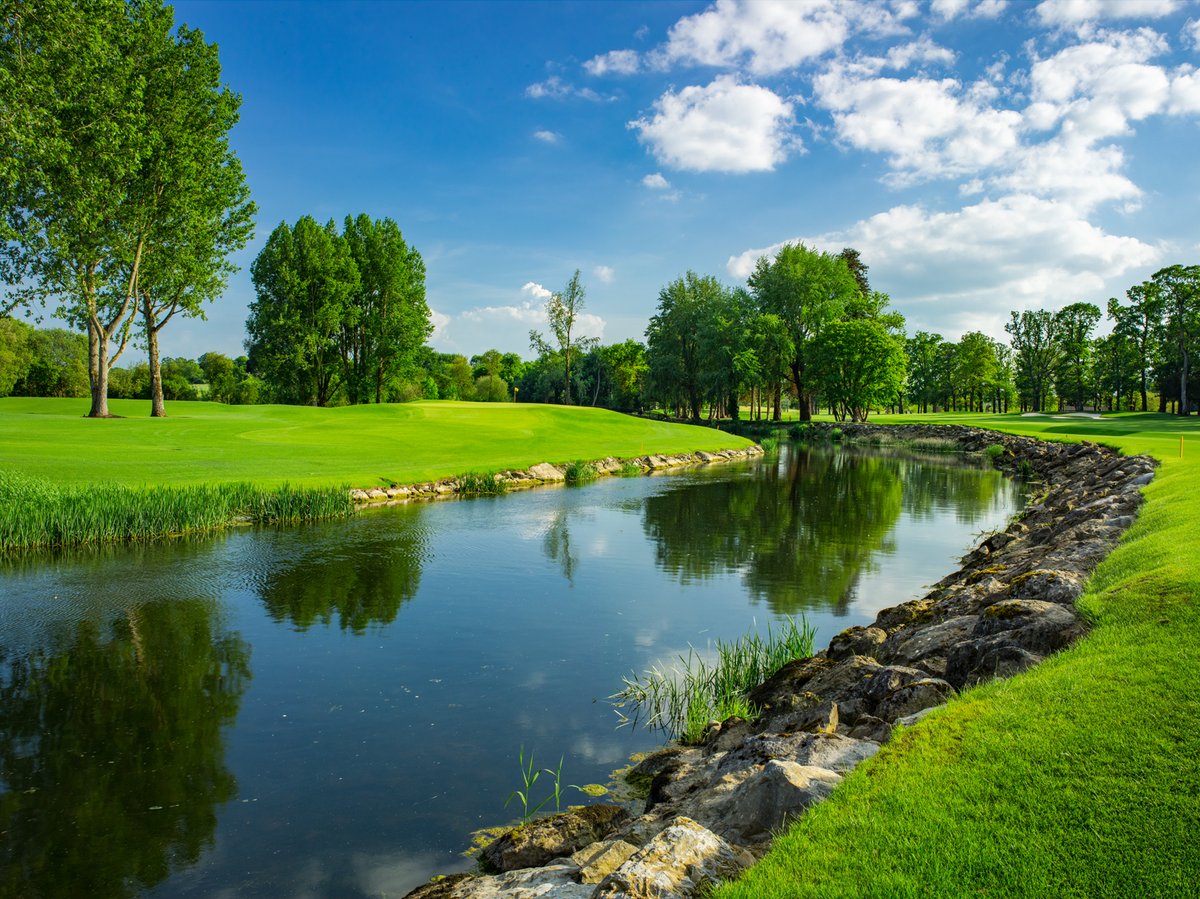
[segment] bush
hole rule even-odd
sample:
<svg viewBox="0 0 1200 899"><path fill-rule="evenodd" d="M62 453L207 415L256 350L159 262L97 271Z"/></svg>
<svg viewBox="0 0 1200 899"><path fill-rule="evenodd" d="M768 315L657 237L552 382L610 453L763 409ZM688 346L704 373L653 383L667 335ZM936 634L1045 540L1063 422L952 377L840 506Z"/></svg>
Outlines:
<svg viewBox="0 0 1200 899"><path fill-rule="evenodd" d="M595 467L589 463L581 460L577 460L568 464L565 470L565 474L566 482L570 484L580 483L593 480L598 477L598 473Z"/></svg>

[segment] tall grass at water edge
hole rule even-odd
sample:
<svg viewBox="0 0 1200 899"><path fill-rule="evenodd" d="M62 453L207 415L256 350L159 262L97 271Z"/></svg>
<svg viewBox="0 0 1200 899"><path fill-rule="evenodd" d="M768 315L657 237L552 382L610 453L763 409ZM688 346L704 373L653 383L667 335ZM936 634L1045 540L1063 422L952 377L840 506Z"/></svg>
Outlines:
<svg viewBox="0 0 1200 899"><path fill-rule="evenodd" d="M31 549L130 541L141 541L218 530L242 521L264 524L294 522L345 517L354 512L348 488L302 488L287 485L266 489L243 483L140 488L108 483L89 487L61 487L53 483L9 471L0 471L0 550Z"/></svg>
<svg viewBox="0 0 1200 899"><path fill-rule="evenodd" d="M716 658L711 662L693 648L671 668L653 667L642 674L623 678L624 686L612 699L623 724L641 722L651 727L658 727L683 743L698 743L710 722L736 715L750 719L759 713L746 700L746 694L792 660L812 656L815 629L804 619L787 618L776 632L769 623L764 635L754 631L729 642L717 640L714 647ZM630 715L623 712L624 708L631 708Z"/></svg>

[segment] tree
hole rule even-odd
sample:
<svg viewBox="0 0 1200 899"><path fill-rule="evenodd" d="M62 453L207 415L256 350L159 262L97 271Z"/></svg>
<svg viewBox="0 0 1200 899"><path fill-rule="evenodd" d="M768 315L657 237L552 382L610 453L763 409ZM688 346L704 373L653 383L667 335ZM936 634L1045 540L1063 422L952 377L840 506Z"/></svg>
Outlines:
<svg viewBox="0 0 1200 899"><path fill-rule="evenodd" d="M32 362L32 353L30 347L30 332L34 331L31 326L12 318L0 317L0 397L11 395L18 382L24 379Z"/></svg>
<svg viewBox="0 0 1200 899"><path fill-rule="evenodd" d="M390 218L374 221L364 214L345 220L344 236L359 273L359 288L350 299L352 311L344 319L340 340L344 379L351 404L367 401L373 395L375 403L383 403L387 384L415 368L418 352L433 330L425 294L425 266L420 254L406 243L397 224Z"/></svg>
<svg viewBox="0 0 1200 899"><path fill-rule="evenodd" d="M530 332L531 347L542 355L556 353L562 357L564 365L564 404L571 405L571 366L573 354L585 352L599 341L595 338L581 338L572 335L585 306L585 290L580 281L581 272L577 269L562 292L553 294L547 302L546 310L551 333L558 347L551 345L536 329Z"/></svg>
<svg viewBox="0 0 1200 899"><path fill-rule="evenodd" d="M1114 333L1131 342L1135 349L1141 401L1141 411L1148 411L1148 382L1150 373L1157 362L1157 335L1161 329L1163 310L1163 301L1157 290L1148 282L1128 288L1126 295L1130 302L1130 306L1121 306L1116 298L1109 298L1107 309L1108 316L1114 323Z"/></svg>
<svg viewBox="0 0 1200 899"><path fill-rule="evenodd" d="M1011 312L1010 322L1005 325L1005 329L1011 336L1011 345L1015 356L1017 385L1024 410L1027 402L1032 411L1041 412L1049 395L1051 378L1059 359L1058 325L1053 314L1044 310Z"/></svg>
<svg viewBox="0 0 1200 899"><path fill-rule="evenodd" d="M812 395L815 385L808 369L810 344L826 325L840 318L853 300L861 295L859 287L843 259L811 249L801 244L784 244L773 260L761 256L748 282L761 311L776 315L785 327L793 349L793 355L788 364L796 391L801 420L810 420Z"/></svg>
<svg viewBox="0 0 1200 899"><path fill-rule="evenodd" d="M847 247L842 250L837 257L843 261L854 278L863 297L871 296L871 290L867 273L870 268L862 261L858 250Z"/></svg>
<svg viewBox="0 0 1200 899"><path fill-rule="evenodd" d="M221 87L215 45L206 45L200 32L183 27L172 37L173 11L158 0L42 0L38 3L6 4L6 40L0 43L0 106L6 113L0 136L8 163L0 170L6 250L0 271L9 283L20 283L15 302L61 300L57 314L88 333L92 417L107 417L107 378L129 339L134 311L140 306L157 377L157 332L179 307L194 311L223 285L225 254L245 244L253 214L240 168L225 137L237 118L238 97ZM159 396L153 414L163 414Z"/></svg>
<svg viewBox="0 0 1200 899"><path fill-rule="evenodd" d="M983 411L985 397L989 394L993 383L997 375L998 365L994 345L990 338L978 331L965 333L958 343L954 370L955 382L965 394L967 411Z"/></svg>
<svg viewBox="0 0 1200 899"><path fill-rule="evenodd" d="M21 396L59 397L85 397L89 394L88 363L88 340L84 335L63 329L33 329L28 335L29 364L23 376L14 383L13 394Z"/></svg>
<svg viewBox="0 0 1200 899"><path fill-rule="evenodd" d="M266 381L275 397L282 402L328 406L341 387L342 367L340 340L348 318L356 314L347 306L360 286L359 274L346 242L338 235L332 220L323 227L306 215L292 228L283 222L276 228L250 268L257 298L251 303L246 345L256 374Z"/></svg>
<svg viewBox="0 0 1200 899"><path fill-rule="evenodd" d="M238 383L238 370L234 361L224 354L213 352L208 352L199 357L198 361L208 387L207 398L213 401L229 403L233 402Z"/></svg>
<svg viewBox="0 0 1200 899"><path fill-rule="evenodd" d="M1090 386L1093 342L1092 333L1102 314L1099 308L1093 304L1085 302L1077 302L1064 307L1055 314L1055 327L1059 350L1055 378L1060 397L1070 397L1075 410L1081 410L1090 391Z"/></svg>
<svg viewBox="0 0 1200 899"><path fill-rule="evenodd" d="M1155 272L1149 283L1163 304L1165 317L1165 332L1177 355L1179 367L1179 402L1178 413L1185 416L1190 414L1188 391L1191 355L1200 336L1200 265L1186 266L1174 265Z"/></svg>
<svg viewBox="0 0 1200 899"><path fill-rule="evenodd" d="M650 389L666 404L684 409L693 421L699 421L704 397L705 360L703 356L701 338L705 323L724 296L726 290L714 277L697 275L689 271L685 276L670 283L660 291L657 312L651 318L646 331Z"/></svg>
<svg viewBox="0 0 1200 899"><path fill-rule="evenodd" d="M906 341L906 352L908 359L908 389L909 397L912 402L922 404L921 412L928 412L930 403L936 406L939 397L938 358L938 349L943 343L943 337L939 334L920 331Z"/></svg>
<svg viewBox="0 0 1200 899"><path fill-rule="evenodd" d="M856 319L830 323L812 343L811 363L822 393L826 397L839 420L866 421L871 409L893 403L904 383L906 360L902 338L890 334L882 323L873 320Z"/></svg>

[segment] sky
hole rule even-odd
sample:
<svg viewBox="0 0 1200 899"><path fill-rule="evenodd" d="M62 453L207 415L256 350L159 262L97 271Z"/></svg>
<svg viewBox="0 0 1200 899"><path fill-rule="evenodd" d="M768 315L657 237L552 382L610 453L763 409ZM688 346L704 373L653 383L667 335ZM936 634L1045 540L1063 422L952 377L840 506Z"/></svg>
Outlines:
<svg viewBox="0 0 1200 899"><path fill-rule="evenodd" d="M908 333L929 329L952 339L975 329L1002 340L1010 311L1107 301L1166 265L1200 263L1200 2L1193 0L720 0L716 2L307 2L186 0L175 4L176 16L218 44L225 82L242 96L241 119L230 136L259 209L255 238L233 261L241 267L203 321L175 322L163 335L163 355L194 357L211 350L239 356L253 287L248 269L274 228L309 214L322 221L360 214L394 219L425 261L435 349L472 356L492 347L530 359L529 330L545 328L544 301L579 269L588 294L580 332L608 343L642 338L661 288L690 270L742 286L757 258L790 241L832 252L854 246L869 267L870 281L906 316Z"/></svg>

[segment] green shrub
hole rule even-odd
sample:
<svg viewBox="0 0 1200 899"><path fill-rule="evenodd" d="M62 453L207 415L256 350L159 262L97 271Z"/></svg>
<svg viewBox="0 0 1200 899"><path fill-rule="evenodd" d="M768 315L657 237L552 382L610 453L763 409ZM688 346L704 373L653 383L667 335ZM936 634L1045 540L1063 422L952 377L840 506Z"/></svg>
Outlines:
<svg viewBox="0 0 1200 899"><path fill-rule="evenodd" d="M635 462L627 461L621 464L617 472L620 477L629 477L640 476L642 472L641 466Z"/></svg>
<svg viewBox="0 0 1200 899"><path fill-rule="evenodd" d="M834 427L829 433L830 440L835 441L841 440L843 433L840 428Z"/></svg>
<svg viewBox="0 0 1200 899"><path fill-rule="evenodd" d="M1000 444L992 444L985 449L985 454L990 460L995 461L999 459L1004 454L1005 450L1004 446Z"/></svg>
<svg viewBox="0 0 1200 899"><path fill-rule="evenodd" d="M581 460L577 460L568 464L565 469L565 479L568 484L577 484L593 480L598 477L598 471L592 464Z"/></svg>
<svg viewBox="0 0 1200 899"><path fill-rule="evenodd" d="M507 492L508 484L506 480L499 478L496 472L487 471L483 472L471 472L460 475L455 479L455 492L462 495L500 495Z"/></svg>

